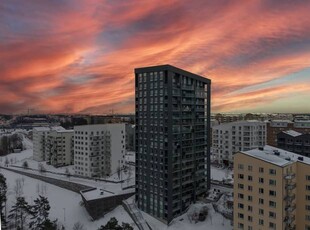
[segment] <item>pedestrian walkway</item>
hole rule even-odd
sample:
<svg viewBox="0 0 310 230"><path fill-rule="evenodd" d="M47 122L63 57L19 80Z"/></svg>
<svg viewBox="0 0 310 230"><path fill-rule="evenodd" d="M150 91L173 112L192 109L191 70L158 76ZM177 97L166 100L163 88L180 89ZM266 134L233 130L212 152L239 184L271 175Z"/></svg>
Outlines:
<svg viewBox="0 0 310 230"><path fill-rule="evenodd" d="M143 217L140 211L134 202L132 203L130 203L126 200L123 201L123 206L128 213L134 221L140 230L151 230L150 226L148 225L146 221Z"/></svg>

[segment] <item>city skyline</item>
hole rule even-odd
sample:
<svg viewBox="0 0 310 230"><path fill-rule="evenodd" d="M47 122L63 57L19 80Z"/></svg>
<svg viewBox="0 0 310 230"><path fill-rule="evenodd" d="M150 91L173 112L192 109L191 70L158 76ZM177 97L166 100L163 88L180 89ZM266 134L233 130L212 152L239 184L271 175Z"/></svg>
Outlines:
<svg viewBox="0 0 310 230"><path fill-rule="evenodd" d="M134 113L134 68L144 66L170 64L206 77L212 80L212 112L310 112L307 99L310 95L310 18L308 14L310 7L310 2L300 1L251 1L247 2L227 1L195 1L187 2L170 0L165 2L161 1L78 1L69 0L59 1L5 1L0 2L0 105L2 113L20 113L31 107L37 112L106 113L112 109L117 113Z"/></svg>

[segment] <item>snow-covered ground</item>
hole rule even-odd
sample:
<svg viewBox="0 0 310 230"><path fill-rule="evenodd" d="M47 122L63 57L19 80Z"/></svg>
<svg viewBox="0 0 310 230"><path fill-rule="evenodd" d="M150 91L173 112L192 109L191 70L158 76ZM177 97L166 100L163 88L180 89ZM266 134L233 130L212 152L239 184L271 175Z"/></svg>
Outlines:
<svg viewBox="0 0 310 230"><path fill-rule="evenodd" d="M211 166L211 179L214 180L220 181L227 180L233 180L232 175L233 177L233 171L226 168L219 168L212 165Z"/></svg>
<svg viewBox="0 0 310 230"><path fill-rule="evenodd" d="M225 218L214 210L211 204L198 203L191 206L188 212L179 217L172 221L170 227L163 223L144 212L142 214L144 218L153 230L187 230L191 229L198 230L231 230L232 228L229 220ZM190 220L191 213L197 209L201 208L203 206L208 206L208 215L205 221L195 223L194 221Z"/></svg>
<svg viewBox="0 0 310 230"><path fill-rule="evenodd" d="M105 217L100 219L96 221L92 221L85 208L81 206L82 200L80 195L76 193L69 191L47 183L34 179L11 172L1 168L1 173L7 178L8 190L7 196L8 198L7 207L9 211L15 200L15 193L14 191L15 181L20 178L24 178L23 195L30 204L41 194L47 197L50 203L51 208L50 213L50 219L56 219L63 224L68 229L72 229L73 225L77 222L82 223L86 229L90 230L99 228L102 225L109 221L111 217L116 217L120 223L123 222L129 223L135 227L135 229L138 229L131 218L123 208L122 206L119 206L109 213L105 215Z"/></svg>

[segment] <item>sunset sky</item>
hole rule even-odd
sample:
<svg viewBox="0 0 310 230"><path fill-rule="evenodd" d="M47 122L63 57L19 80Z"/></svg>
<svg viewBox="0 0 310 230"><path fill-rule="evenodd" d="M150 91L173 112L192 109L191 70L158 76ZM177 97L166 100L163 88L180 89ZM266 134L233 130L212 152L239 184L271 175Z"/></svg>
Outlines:
<svg viewBox="0 0 310 230"><path fill-rule="evenodd" d="M212 112L310 112L310 1L304 0L208 0L156 0L82 0L0 0L0 113L25 113L29 107L36 112L56 113L60 112L107 113L112 109L117 113L134 112L134 68L162 64L170 64L212 79Z"/></svg>

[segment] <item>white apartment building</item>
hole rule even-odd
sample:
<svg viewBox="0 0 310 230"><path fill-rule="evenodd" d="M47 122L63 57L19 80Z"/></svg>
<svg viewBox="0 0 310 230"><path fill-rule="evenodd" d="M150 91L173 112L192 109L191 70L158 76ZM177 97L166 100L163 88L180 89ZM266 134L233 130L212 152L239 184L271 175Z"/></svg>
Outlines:
<svg viewBox="0 0 310 230"><path fill-rule="evenodd" d="M45 147L46 159L48 163L56 167L58 167L73 164L73 142L74 130L54 130L50 131L46 138L46 145Z"/></svg>
<svg viewBox="0 0 310 230"><path fill-rule="evenodd" d="M46 149L46 145L47 137L50 132L54 130L62 131L65 130L63 127L59 126L56 126L52 127L34 127L33 130L33 159L37 161L45 161L47 158Z"/></svg>
<svg viewBox="0 0 310 230"><path fill-rule="evenodd" d="M90 177L103 177L111 175L118 172L123 166L124 162L126 139L125 124L102 124L98 125L94 125L74 126L74 162L75 174L78 175Z"/></svg>
<svg viewBox="0 0 310 230"><path fill-rule="evenodd" d="M240 121L225 123L218 125L212 127L212 156L215 161L221 164L227 165L231 165L233 162L233 154L239 151L245 151L253 149L264 146L266 143L266 123L261 121L251 120L245 121Z"/></svg>

